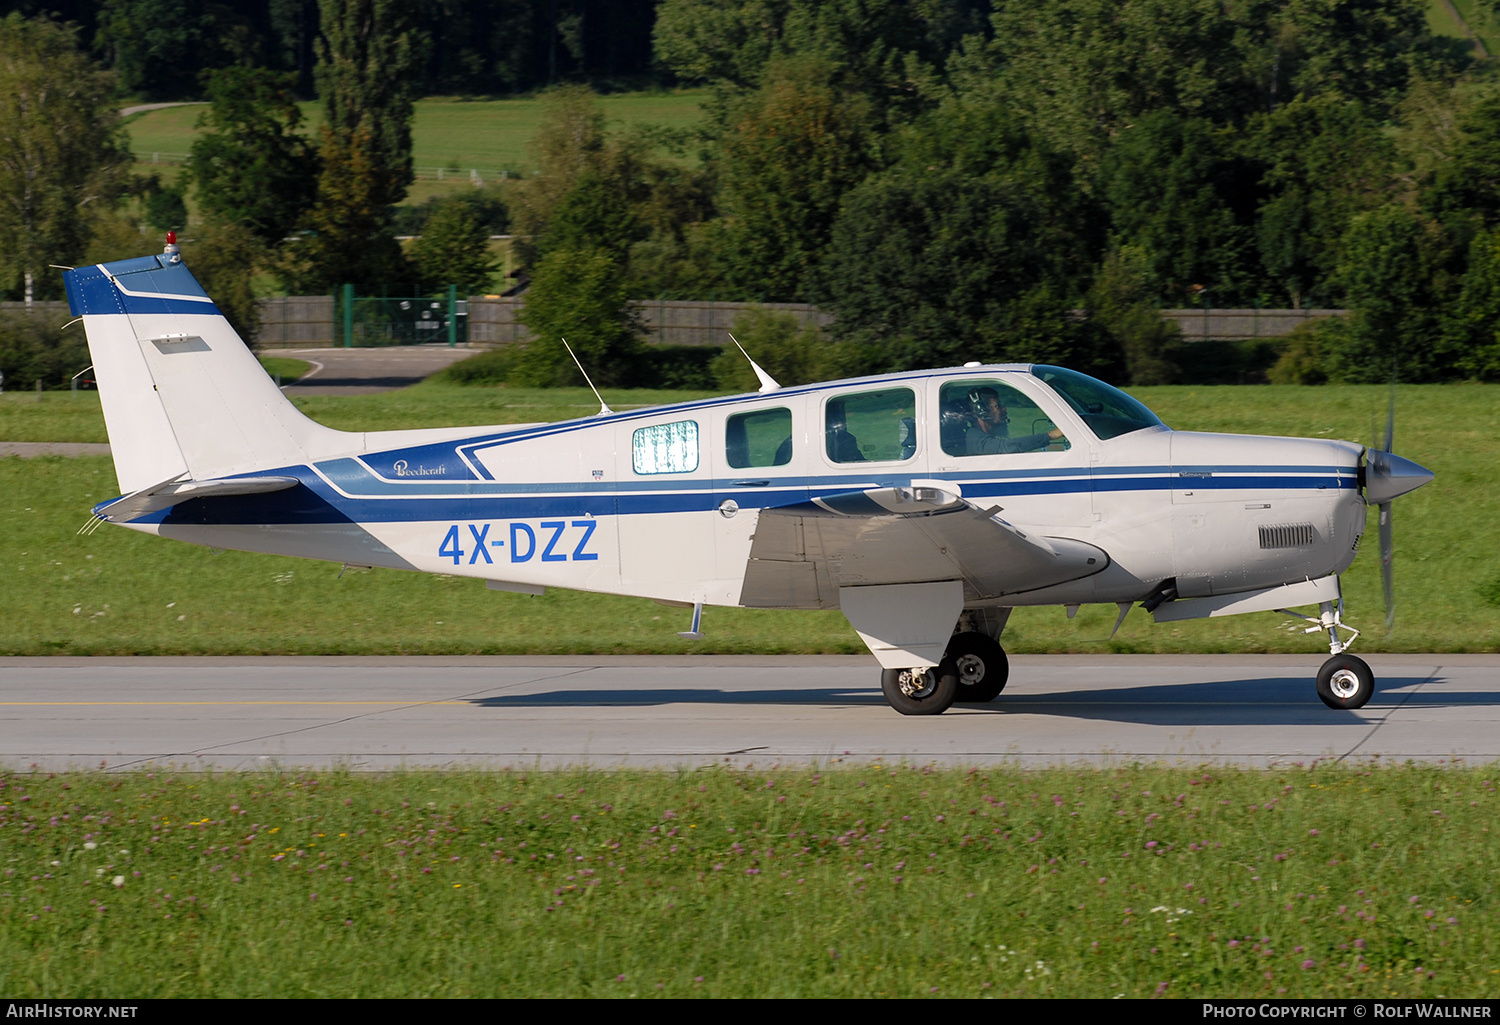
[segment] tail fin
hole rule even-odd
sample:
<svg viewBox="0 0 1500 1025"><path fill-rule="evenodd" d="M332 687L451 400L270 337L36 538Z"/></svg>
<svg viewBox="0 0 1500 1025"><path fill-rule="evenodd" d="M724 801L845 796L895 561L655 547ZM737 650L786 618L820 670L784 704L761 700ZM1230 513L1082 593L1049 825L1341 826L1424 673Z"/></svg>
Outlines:
<svg viewBox="0 0 1500 1025"><path fill-rule="evenodd" d="M360 446L355 438L310 421L282 394L183 263L174 243L161 255L73 269L64 274L72 313L83 318L120 486L126 494L179 478L205 480L299 463Z"/></svg>

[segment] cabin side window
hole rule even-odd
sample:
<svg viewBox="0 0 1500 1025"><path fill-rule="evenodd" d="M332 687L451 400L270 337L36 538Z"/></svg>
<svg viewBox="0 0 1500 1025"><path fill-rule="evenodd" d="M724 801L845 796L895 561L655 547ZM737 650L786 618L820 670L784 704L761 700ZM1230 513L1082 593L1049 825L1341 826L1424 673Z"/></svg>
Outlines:
<svg viewBox="0 0 1500 1025"><path fill-rule="evenodd" d="M683 421L641 428L634 432L632 442L633 467L637 474L657 474L691 472L697 469L699 464L699 427L696 421Z"/></svg>
<svg viewBox="0 0 1500 1025"><path fill-rule="evenodd" d="M914 415L915 409L914 393L908 388L891 388L877 391L844 394L830 398L825 407L825 436L827 457L836 464L871 461L903 461L915 455L917 444Z"/></svg>
<svg viewBox="0 0 1500 1025"><path fill-rule="evenodd" d="M1067 450L1071 444L1049 417L1023 392L998 380L967 379L946 383L940 391L939 410L941 447L949 456L965 456Z"/></svg>
<svg viewBox="0 0 1500 1025"><path fill-rule="evenodd" d="M785 407L752 411L731 416L726 421L725 440L726 457L729 467L736 468L768 467L785 465L791 461L793 446L791 411Z"/></svg>

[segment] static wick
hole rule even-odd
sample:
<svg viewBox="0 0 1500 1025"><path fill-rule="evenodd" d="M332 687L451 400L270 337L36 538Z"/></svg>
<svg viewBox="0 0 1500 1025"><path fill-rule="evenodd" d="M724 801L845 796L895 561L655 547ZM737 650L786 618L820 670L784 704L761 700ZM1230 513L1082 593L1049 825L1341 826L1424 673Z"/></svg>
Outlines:
<svg viewBox="0 0 1500 1025"><path fill-rule="evenodd" d="M561 338L562 342L593 392L600 403L600 410L597 416L614 413L603 399L576 355L565 338Z"/></svg>

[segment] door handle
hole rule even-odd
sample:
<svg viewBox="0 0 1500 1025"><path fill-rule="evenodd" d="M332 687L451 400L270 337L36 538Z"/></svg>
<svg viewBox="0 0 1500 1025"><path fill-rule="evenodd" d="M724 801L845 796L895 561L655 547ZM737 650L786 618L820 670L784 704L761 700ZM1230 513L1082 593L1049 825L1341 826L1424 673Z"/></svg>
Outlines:
<svg viewBox="0 0 1500 1025"><path fill-rule="evenodd" d="M735 486L750 487L764 487L769 486L770 481L766 479L759 479L757 480L740 480L732 482Z"/></svg>

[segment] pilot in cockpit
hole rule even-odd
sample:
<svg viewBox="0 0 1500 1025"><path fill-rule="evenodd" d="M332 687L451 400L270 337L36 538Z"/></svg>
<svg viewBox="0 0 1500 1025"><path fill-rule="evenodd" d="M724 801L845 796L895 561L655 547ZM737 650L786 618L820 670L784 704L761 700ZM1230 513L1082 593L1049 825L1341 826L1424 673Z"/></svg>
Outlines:
<svg viewBox="0 0 1500 1025"><path fill-rule="evenodd" d="M1015 453L1043 450L1050 443L1063 437L1062 432L1055 428L1047 432L1015 438L1009 437L1009 421L1007 409L1001 402L997 389L990 387L970 389L967 395L971 422L965 434L965 454Z"/></svg>

